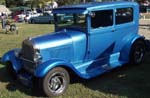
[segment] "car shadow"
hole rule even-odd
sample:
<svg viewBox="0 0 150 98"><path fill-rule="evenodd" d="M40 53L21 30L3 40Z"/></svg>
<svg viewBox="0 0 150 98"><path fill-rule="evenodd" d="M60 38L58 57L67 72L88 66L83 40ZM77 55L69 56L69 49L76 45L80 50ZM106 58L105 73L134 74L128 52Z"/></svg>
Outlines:
<svg viewBox="0 0 150 98"><path fill-rule="evenodd" d="M149 57L150 57L150 53L147 53L143 63L139 65L133 66L135 65L128 65L130 64L120 67L119 67L113 70L95 78L91 79L87 81L78 81L81 83L86 87L94 91L99 91L107 94L120 96L124 96L128 98L148 98L150 97L150 93L149 92L150 88L149 83L150 85L149 73L150 65L149 67L150 62Z"/></svg>
<svg viewBox="0 0 150 98"><path fill-rule="evenodd" d="M4 65L1 61L1 56L0 59L0 64L4 66L0 67L0 82L7 83L6 88L7 90L13 92L17 90L18 90L26 94L27 95L37 97L43 96L43 93L41 92L39 92L39 89L36 84L34 87L27 87L23 85L18 81L20 80L15 79L17 78L11 77L11 76L8 72L7 67L6 69L6 65Z"/></svg>
<svg viewBox="0 0 150 98"><path fill-rule="evenodd" d="M149 65L150 63L149 56L150 58L150 52L148 53L147 53L144 61L143 64L135 66L127 65L126 65L122 67L116 68L113 70L97 77L88 80L82 79L78 77L75 76L72 78L73 80L70 85L72 85L80 83L90 90L102 92L107 94L120 96L124 96L128 98L146 98L144 97L149 98L150 96L149 89L150 91L150 86L148 86L146 85L150 83L149 75L148 75L150 67ZM42 92L38 92L40 91L38 88L38 87L29 88L24 86L16 80L12 79L12 78L7 72L6 67L2 67L1 69L0 67L0 81L3 82L8 82L7 86L6 84L6 89L9 91L13 92L17 90L18 90L30 96L36 97L40 97L43 96ZM143 77L140 76L142 75ZM142 83L142 87L141 85Z"/></svg>

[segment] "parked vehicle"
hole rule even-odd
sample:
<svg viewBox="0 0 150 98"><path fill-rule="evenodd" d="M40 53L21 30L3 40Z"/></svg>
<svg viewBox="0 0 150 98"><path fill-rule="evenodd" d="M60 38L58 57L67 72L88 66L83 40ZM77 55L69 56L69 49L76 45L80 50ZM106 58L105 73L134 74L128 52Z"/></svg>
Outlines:
<svg viewBox="0 0 150 98"><path fill-rule="evenodd" d="M27 12L23 13L22 13L16 16L19 18L15 21L20 22L26 21L27 22L31 19L29 18L37 17L41 15L40 13Z"/></svg>
<svg viewBox="0 0 150 98"><path fill-rule="evenodd" d="M35 78L39 81L41 89L47 96L58 96L64 93L68 86L70 79L71 73L74 73L81 77L85 79L89 79L95 77L104 73L112 69L123 65L128 63L132 63L132 65L140 64L143 60L146 48L146 42L144 37L138 34L139 18L139 7L137 3L133 2L110 2L106 3L92 2L93 3L88 3L76 5L66 6L54 9L53 11L55 22L55 32L57 33L52 33L27 39L23 41L21 49L13 49L3 55L2 60L4 62L9 62L7 66L8 66L13 74L18 76L18 78L23 84L28 85L32 85L32 79ZM68 17L72 16L72 19L68 20L67 22L61 21L60 16L62 15Z"/></svg>
<svg viewBox="0 0 150 98"><path fill-rule="evenodd" d="M29 19L29 23L33 23L31 24L38 23L53 23L54 21L54 19L53 14L47 13L42 13L44 14L37 17L33 17Z"/></svg>

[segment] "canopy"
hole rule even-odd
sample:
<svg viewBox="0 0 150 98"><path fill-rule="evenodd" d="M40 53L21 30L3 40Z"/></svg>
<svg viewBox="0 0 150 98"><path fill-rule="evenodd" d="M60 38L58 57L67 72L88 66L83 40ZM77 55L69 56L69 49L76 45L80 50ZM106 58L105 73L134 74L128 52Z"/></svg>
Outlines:
<svg viewBox="0 0 150 98"><path fill-rule="evenodd" d="M11 13L11 12L6 6L2 5L0 5L0 13L6 13L7 15Z"/></svg>
<svg viewBox="0 0 150 98"><path fill-rule="evenodd" d="M19 11L30 10L31 8L24 6L18 6L20 7L15 7L10 10L14 11Z"/></svg>

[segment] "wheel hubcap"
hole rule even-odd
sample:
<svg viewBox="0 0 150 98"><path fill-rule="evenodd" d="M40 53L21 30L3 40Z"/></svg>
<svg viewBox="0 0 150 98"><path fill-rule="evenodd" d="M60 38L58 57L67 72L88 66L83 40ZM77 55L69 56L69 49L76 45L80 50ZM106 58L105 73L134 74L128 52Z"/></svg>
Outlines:
<svg viewBox="0 0 150 98"><path fill-rule="evenodd" d="M60 93L64 90L65 86L65 80L63 74L59 73L54 73L50 78L48 84L49 90L55 93Z"/></svg>
<svg viewBox="0 0 150 98"><path fill-rule="evenodd" d="M144 54L144 49L141 47L140 47L136 49L135 54L135 61L138 63L142 61Z"/></svg>
<svg viewBox="0 0 150 98"><path fill-rule="evenodd" d="M56 90L61 86L61 82L59 78L57 77L53 77L50 82L50 87L52 90Z"/></svg>

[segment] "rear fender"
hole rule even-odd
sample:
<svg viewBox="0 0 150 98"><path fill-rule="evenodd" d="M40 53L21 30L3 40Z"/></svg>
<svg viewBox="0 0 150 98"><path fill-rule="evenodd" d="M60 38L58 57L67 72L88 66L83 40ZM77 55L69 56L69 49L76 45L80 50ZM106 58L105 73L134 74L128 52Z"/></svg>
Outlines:
<svg viewBox="0 0 150 98"><path fill-rule="evenodd" d="M17 57L15 55L15 51L20 49L14 49L12 50L11 50L4 54L1 60L3 64L4 63L5 64L7 62L11 62L12 66L16 73L22 68L22 64L21 60Z"/></svg>
<svg viewBox="0 0 150 98"><path fill-rule="evenodd" d="M138 35L139 36L136 35L134 36L129 40L126 40L129 42L126 42L126 43L122 49L120 53L120 58L118 58L122 61L125 61L127 64L129 62L130 56L130 51L132 47L132 46L136 40L143 40L144 42L145 38L145 37Z"/></svg>
<svg viewBox="0 0 150 98"><path fill-rule="evenodd" d="M39 65L38 66L36 70L35 71L35 76L38 77L44 77L49 71L50 70L55 67L59 67L57 66L61 67L59 66L64 67L65 67L69 68L75 72L76 73L78 73L76 69L74 68L72 64L67 62L63 60L57 59L52 59Z"/></svg>

